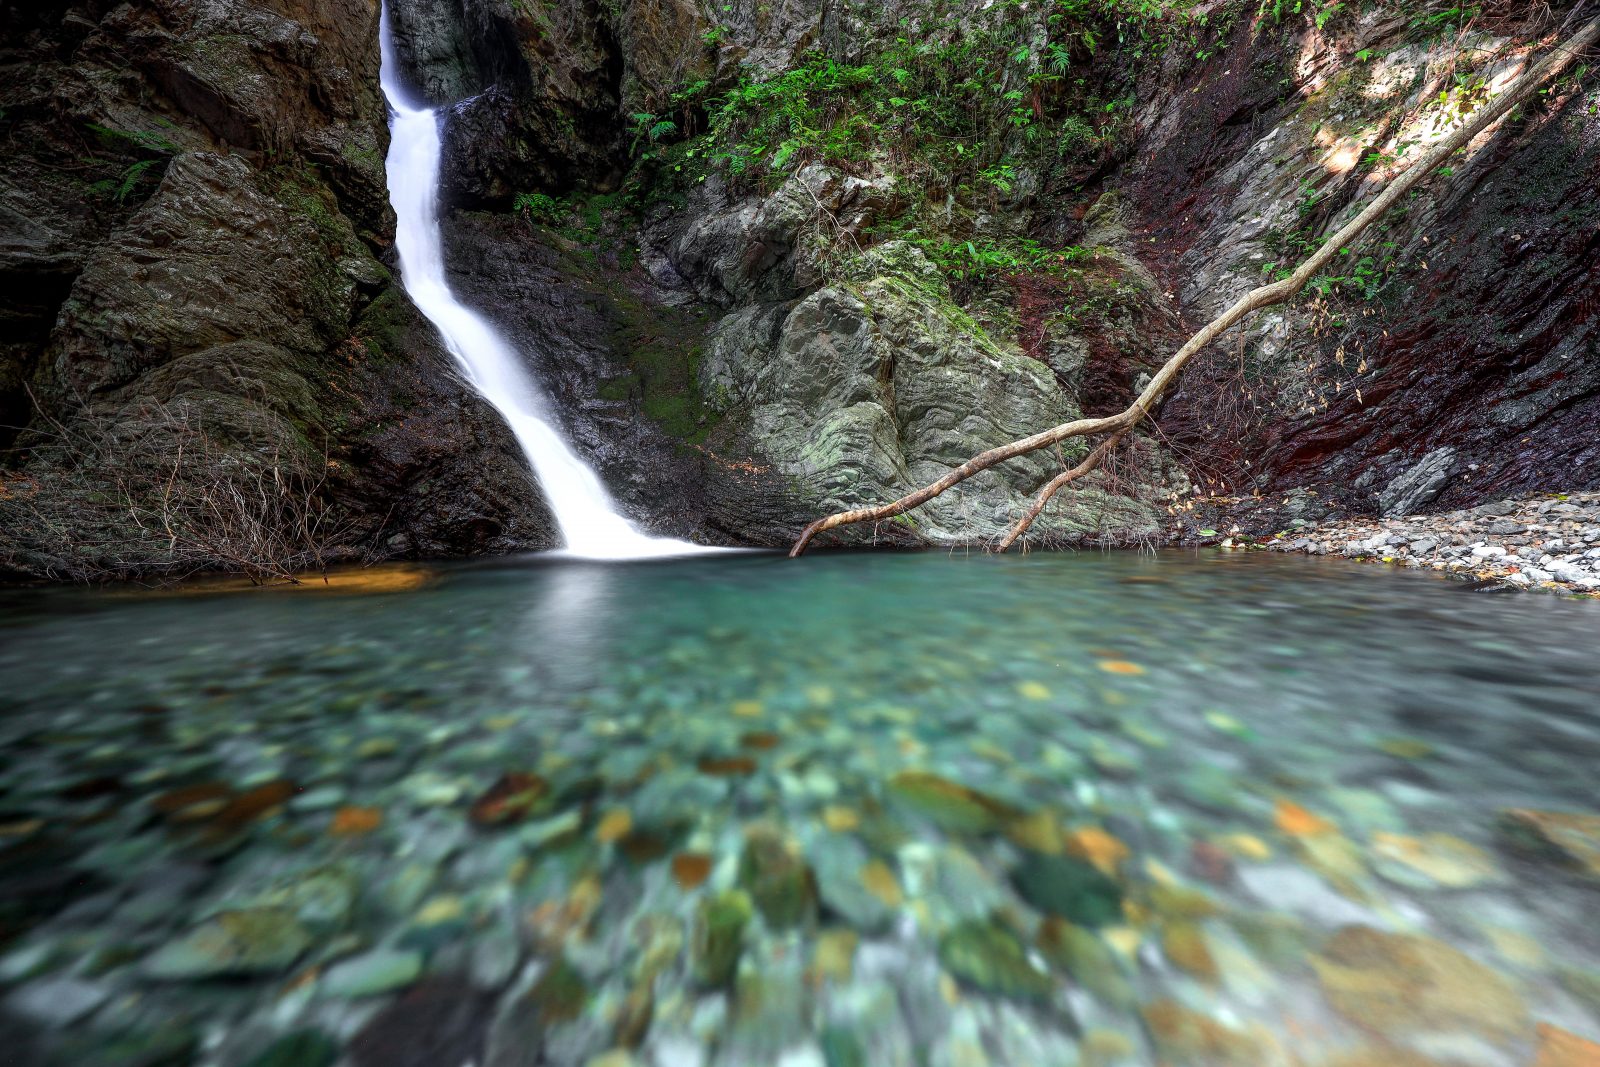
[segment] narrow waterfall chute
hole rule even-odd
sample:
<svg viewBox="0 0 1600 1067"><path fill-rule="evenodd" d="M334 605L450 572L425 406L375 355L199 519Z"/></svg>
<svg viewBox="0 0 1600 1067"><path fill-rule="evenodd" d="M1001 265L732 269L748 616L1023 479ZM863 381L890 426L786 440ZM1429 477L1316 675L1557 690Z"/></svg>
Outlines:
<svg viewBox="0 0 1600 1067"><path fill-rule="evenodd" d="M574 450L558 428L550 404L511 346L485 318L458 302L446 279L439 199L442 141L437 112L413 100L401 79L385 3L381 11L382 87L390 109L391 144L387 161L388 188L396 219L396 240L403 286L421 312L433 323L469 384L503 416L527 457L558 526L567 555L595 559L634 559L715 551L682 541L646 536L622 516L598 476Z"/></svg>

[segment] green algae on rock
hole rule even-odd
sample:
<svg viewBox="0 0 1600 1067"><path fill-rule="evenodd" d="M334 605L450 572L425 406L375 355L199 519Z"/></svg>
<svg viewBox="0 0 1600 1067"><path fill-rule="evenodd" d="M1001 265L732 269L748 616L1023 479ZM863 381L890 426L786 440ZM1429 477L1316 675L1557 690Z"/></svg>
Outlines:
<svg viewBox="0 0 1600 1067"><path fill-rule="evenodd" d="M942 829L955 833L982 833L996 830L1021 815L1016 809L987 794L931 773L916 771L904 771L894 776L887 785L888 796L894 804L913 815L925 819Z"/></svg>
<svg viewBox="0 0 1600 1067"><path fill-rule="evenodd" d="M336 1041L321 1030L307 1029L288 1034L276 1041L258 1056L248 1062L247 1067L331 1067L339 1058L341 1047Z"/></svg>
<svg viewBox="0 0 1600 1067"><path fill-rule="evenodd" d="M158 979L187 979L274 973L284 971L311 946L311 936L290 910L279 908L260 908L222 912L208 919L176 941L164 946L146 960L145 973Z"/></svg>
<svg viewBox="0 0 1600 1067"><path fill-rule="evenodd" d="M736 976L746 928L755 912L750 896L741 890L734 890L703 899L697 910L691 945L691 954L694 977L703 988L718 988L728 986Z"/></svg>
<svg viewBox="0 0 1600 1067"><path fill-rule="evenodd" d="M774 827L756 826L747 831L745 847L741 854L738 874L739 884L748 892L769 926L777 930L815 921L817 905L816 880L795 842Z"/></svg>
<svg viewBox="0 0 1600 1067"><path fill-rule="evenodd" d="M1138 1005L1137 993L1115 952L1095 932L1051 916L1041 924L1036 943L1047 960L1108 1006L1119 1010L1130 1011Z"/></svg>
<svg viewBox="0 0 1600 1067"><path fill-rule="evenodd" d="M543 1028L577 1019L591 1000L592 992L588 983L577 969L563 955L550 964L522 999L531 1013L530 1019Z"/></svg>
<svg viewBox="0 0 1600 1067"><path fill-rule="evenodd" d="M1023 942L1007 927L995 920L966 920L941 936L938 949L939 960L946 971L963 982L981 991L1019 999L1046 999L1055 987L1048 974L1035 967Z"/></svg>

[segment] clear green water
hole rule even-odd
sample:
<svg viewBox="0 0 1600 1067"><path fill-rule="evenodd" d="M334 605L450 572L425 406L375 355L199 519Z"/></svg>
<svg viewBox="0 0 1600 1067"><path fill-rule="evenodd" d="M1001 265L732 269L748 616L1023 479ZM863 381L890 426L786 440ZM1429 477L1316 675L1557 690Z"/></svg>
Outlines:
<svg viewBox="0 0 1600 1067"><path fill-rule="evenodd" d="M1512 844L1505 808L1600 814L1600 604L1474 593L1450 581L1331 562L1249 555L1078 556L821 555L799 563L763 556L620 565L527 562L440 569L426 588L384 596L280 594L142 598L73 591L0 593L0 1041L20 1063L445 1065L1013 1065L1413 1063L1531 1064L1541 1022L1600 1042L1600 884L1569 854Z"/></svg>

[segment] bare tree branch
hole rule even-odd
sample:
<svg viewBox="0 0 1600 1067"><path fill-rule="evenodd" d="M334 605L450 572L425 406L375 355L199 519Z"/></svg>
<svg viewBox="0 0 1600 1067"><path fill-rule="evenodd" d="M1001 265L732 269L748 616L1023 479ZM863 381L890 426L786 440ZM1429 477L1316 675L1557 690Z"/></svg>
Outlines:
<svg viewBox="0 0 1600 1067"><path fill-rule="evenodd" d="M1089 453L1087 457L1075 467L1058 475L1043 488L1027 510L1008 531L998 544L995 551L1004 552L1027 530L1057 492L1062 488L1098 468L1109 455L1131 430L1131 426L1115 432Z"/></svg>

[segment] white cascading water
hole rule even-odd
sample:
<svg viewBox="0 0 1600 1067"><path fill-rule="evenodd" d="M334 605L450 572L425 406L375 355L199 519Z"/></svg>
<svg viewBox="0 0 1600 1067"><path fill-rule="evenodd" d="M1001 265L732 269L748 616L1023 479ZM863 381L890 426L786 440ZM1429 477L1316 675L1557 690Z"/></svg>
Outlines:
<svg viewBox="0 0 1600 1067"><path fill-rule="evenodd" d="M404 287L422 313L434 324L471 385L502 414L528 458L561 533L566 555L594 559L637 559L707 551L699 545L643 535L621 515L595 472L582 461L552 422L549 405L511 347L484 318L458 302L446 281L438 198L442 142L436 111L415 105L401 82L385 4L381 12L382 87L391 111L391 145L387 160L387 182L396 217L396 239Z"/></svg>

